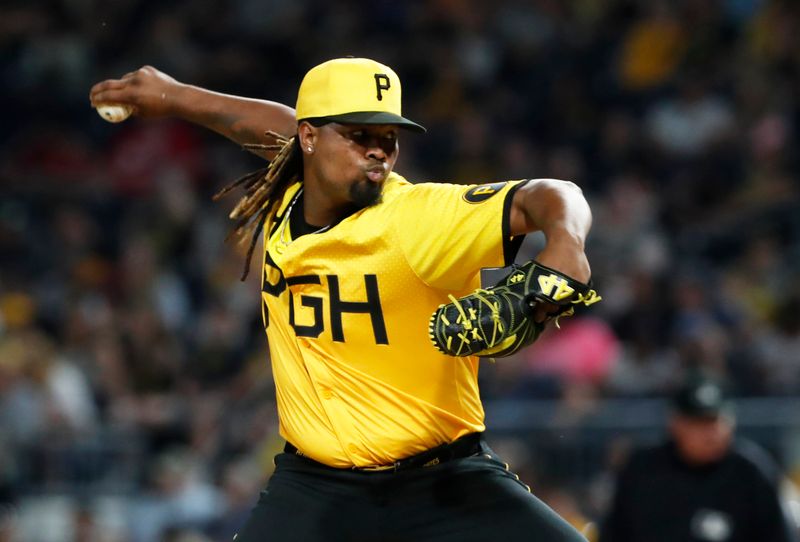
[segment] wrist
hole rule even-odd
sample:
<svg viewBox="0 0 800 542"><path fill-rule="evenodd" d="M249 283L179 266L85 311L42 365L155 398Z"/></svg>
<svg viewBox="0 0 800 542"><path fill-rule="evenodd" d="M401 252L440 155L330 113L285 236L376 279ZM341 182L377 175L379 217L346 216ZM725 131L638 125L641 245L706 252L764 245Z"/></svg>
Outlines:
<svg viewBox="0 0 800 542"><path fill-rule="evenodd" d="M197 112L196 110L197 106L200 101L198 100L200 89L191 85L175 82L171 87L162 93L161 98L167 114L185 120L191 120Z"/></svg>
<svg viewBox="0 0 800 542"><path fill-rule="evenodd" d="M562 235L557 238L548 237L544 249L534 258L541 264L556 270L576 280L585 282L591 278L591 270L584 251L584 246L582 238L571 235Z"/></svg>

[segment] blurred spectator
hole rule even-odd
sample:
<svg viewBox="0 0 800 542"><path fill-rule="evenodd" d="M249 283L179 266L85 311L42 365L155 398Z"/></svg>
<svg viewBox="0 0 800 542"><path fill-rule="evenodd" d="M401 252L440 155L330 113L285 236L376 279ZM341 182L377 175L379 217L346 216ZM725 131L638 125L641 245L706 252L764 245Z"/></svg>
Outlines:
<svg viewBox="0 0 800 542"><path fill-rule="evenodd" d="M800 293L781 300L774 312L774 327L760 338L756 345L758 362L757 366L767 391L772 394L786 394L797 395L800 391L800 365L797 358L800 347Z"/></svg>
<svg viewBox="0 0 800 542"><path fill-rule="evenodd" d="M694 157L705 152L732 135L734 117L729 104L724 99L709 92L700 75L687 75L685 80L680 82L677 97L656 102L648 113L645 123L647 133L662 152L679 158Z"/></svg>
<svg viewBox="0 0 800 542"><path fill-rule="evenodd" d="M210 526L224 510L222 497L217 489L208 482L203 468L190 454L180 451L171 451L160 456L150 479L151 491L139 498L130 511L130 526L132 534L132 542L157 542L166 537L170 529L192 529L200 531Z"/></svg>
<svg viewBox="0 0 800 542"><path fill-rule="evenodd" d="M605 380L619 356L619 343L608 325L597 318L582 317L573 319L565 318L559 321L560 329L556 331L551 329L532 346L520 354L532 375L545 374L557 374L559 379L568 382L574 381L597 384Z"/></svg>
<svg viewBox="0 0 800 542"><path fill-rule="evenodd" d="M255 504L260 491L264 486L264 478L257 464L248 458L240 458L227 464L223 472L221 485L224 496L224 506L215 522L209 530L214 540L227 540L232 538L247 518Z"/></svg>
<svg viewBox="0 0 800 542"><path fill-rule="evenodd" d="M680 63L685 47L686 30L681 27L674 3L662 0L642 4L648 12L633 22L624 38L620 55L619 72L620 81L623 88L634 90L650 89L666 82L675 72Z"/></svg>
<svg viewBox="0 0 800 542"><path fill-rule="evenodd" d="M28 444L50 435L70 436L91 430L97 420L94 405L84 373L65 359L55 359L54 344L38 331L23 331L7 335L0 343L0 388L3 392L0 401L0 424L12 441L18 444Z"/></svg>

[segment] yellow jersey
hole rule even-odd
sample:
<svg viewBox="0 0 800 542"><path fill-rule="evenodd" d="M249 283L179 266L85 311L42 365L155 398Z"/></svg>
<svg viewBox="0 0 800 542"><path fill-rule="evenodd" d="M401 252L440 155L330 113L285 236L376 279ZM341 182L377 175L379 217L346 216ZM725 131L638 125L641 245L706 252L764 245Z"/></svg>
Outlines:
<svg viewBox="0 0 800 542"><path fill-rule="evenodd" d="M440 304L449 302L448 295L462 296L479 286L481 267L502 267L513 261L516 242L507 231L512 195L521 181L468 186L430 183L412 184L393 172L385 182L381 202L352 214L328 230L292 238L289 212L302 184L290 186L265 225L265 252L262 279L262 312L267 333L274 376L281 435L310 458L333 467L344 468L386 465L484 428L484 414L478 390L478 358L453 358L439 353L428 339L428 318Z"/></svg>

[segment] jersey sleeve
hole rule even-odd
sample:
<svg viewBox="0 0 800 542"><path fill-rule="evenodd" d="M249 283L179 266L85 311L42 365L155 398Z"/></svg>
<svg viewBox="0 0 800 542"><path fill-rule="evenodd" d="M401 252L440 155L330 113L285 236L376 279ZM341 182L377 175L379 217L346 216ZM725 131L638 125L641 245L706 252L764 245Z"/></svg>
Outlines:
<svg viewBox="0 0 800 542"><path fill-rule="evenodd" d="M409 265L420 279L430 286L448 290L458 291L466 289L482 267L501 267L512 263L523 236L512 238L509 231L511 204L514 192L527 181L509 181L480 185L460 185L425 183L412 186L397 200L391 218L395 237Z"/></svg>

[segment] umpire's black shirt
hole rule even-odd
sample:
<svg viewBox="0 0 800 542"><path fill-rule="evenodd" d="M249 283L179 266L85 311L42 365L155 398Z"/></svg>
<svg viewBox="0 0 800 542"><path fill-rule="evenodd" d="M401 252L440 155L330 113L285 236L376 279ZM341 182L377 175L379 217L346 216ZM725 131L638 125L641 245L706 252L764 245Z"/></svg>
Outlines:
<svg viewBox="0 0 800 542"><path fill-rule="evenodd" d="M779 472L764 452L751 443L736 443L723 460L705 467L693 467L682 461L671 443L635 453L620 475L612 508L601 530L600 542L786 542L796 540L791 534L778 497Z"/></svg>

